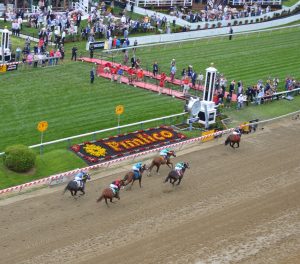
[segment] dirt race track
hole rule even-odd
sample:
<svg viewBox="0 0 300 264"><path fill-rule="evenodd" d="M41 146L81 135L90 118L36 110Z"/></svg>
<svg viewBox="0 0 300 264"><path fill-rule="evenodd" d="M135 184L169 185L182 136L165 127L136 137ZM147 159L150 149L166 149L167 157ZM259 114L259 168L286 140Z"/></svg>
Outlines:
<svg viewBox="0 0 300 264"><path fill-rule="evenodd" d="M75 200L68 193L62 196L62 185L35 197L20 196L12 202L8 199L0 201L0 235L0 263L56 263L96 263L221 263L279 263L283 264L300 263L300 121L289 118L279 123L267 124L264 129L252 134L243 136L240 149L235 150L223 145L224 137L217 142L207 143L206 147L200 146L197 151L182 153L175 161L189 161L191 168L183 178L182 185L174 188L161 182L168 171L164 166L160 175L144 176L142 190L136 182L132 190L121 190L121 200L107 208L104 202L96 203L101 190L113 180L124 175L119 173L87 184L87 195Z"/></svg>

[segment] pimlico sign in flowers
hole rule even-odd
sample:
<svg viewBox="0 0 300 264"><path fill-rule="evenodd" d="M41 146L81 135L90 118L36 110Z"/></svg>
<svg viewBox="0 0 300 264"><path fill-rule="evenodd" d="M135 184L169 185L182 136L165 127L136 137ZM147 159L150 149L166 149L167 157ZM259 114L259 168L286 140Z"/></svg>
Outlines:
<svg viewBox="0 0 300 264"><path fill-rule="evenodd" d="M95 141L89 142L85 142L81 144L72 145L71 150L83 159L90 165L106 161L111 159L118 158L123 156L130 155L150 149L159 147L181 141L186 140L186 136L173 130L171 127L163 126L156 128L152 128L145 130L140 130L132 133L122 134L104 139L100 139Z"/></svg>

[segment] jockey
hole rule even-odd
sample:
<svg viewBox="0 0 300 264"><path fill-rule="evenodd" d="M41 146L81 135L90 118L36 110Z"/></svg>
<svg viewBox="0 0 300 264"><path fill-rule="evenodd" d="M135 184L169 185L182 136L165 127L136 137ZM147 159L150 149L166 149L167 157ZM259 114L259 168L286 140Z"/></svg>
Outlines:
<svg viewBox="0 0 300 264"><path fill-rule="evenodd" d="M137 164L133 165L132 169L136 177L139 177L140 175L140 171L142 167L142 163L138 162L140 163L135 163Z"/></svg>
<svg viewBox="0 0 300 264"><path fill-rule="evenodd" d="M164 149L160 151L160 156L162 156L166 161L167 159L167 157L169 153L171 150L168 148Z"/></svg>
<svg viewBox="0 0 300 264"><path fill-rule="evenodd" d="M240 128L235 128L233 132L231 133L234 135L240 135L241 133L241 132Z"/></svg>
<svg viewBox="0 0 300 264"><path fill-rule="evenodd" d="M175 166L175 170L180 176L182 173L183 168L184 170L184 162L180 162L176 164Z"/></svg>
<svg viewBox="0 0 300 264"><path fill-rule="evenodd" d="M76 174L74 179L76 182L78 186L78 187L82 188L83 186L83 181L84 177L87 173L83 171L80 172Z"/></svg>
<svg viewBox="0 0 300 264"><path fill-rule="evenodd" d="M117 194L119 191L121 187L121 183L120 180L116 180L114 181L110 184L110 188L113 190L114 194Z"/></svg>

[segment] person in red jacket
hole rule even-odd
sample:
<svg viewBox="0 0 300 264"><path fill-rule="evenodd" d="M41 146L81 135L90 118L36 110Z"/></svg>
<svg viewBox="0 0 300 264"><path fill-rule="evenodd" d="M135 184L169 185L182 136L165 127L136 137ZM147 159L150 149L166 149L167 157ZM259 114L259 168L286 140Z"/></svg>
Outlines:
<svg viewBox="0 0 300 264"><path fill-rule="evenodd" d="M161 75L159 86L162 87L164 87L165 82L166 78L167 77L165 73L163 72Z"/></svg>
<svg viewBox="0 0 300 264"><path fill-rule="evenodd" d="M111 82L115 81L115 75L117 74L117 70L116 66L112 66L110 69L111 77Z"/></svg>
<svg viewBox="0 0 300 264"><path fill-rule="evenodd" d="M128 75L129 83L133 83L135 76L136 72L134 68L129 68L127 72L128 72Z"/></svg>

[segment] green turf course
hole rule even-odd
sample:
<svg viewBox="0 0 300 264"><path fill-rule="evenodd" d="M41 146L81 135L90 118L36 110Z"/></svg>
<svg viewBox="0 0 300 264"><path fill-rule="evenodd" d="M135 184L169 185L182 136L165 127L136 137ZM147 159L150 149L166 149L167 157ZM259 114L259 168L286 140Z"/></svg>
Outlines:
<svg viewBox="0 0 300 264"><path fill-rule="evenodd" d="M117 122L114 112L116 105L121 104L125 105L125 112L121 120L121 124L129 123L182 112L184 102L168 97L159 95L130 86L117 84L97 77L93 86L89 84L89 72L92 65L79 62L70 62L67 58L62 66L33 69L24 69L0 75L0 110L1 114L0 125L0 150L3 151L6 146L18 143L22 143L27 145L38 144L40 140L40 135L36 128L38 122L46 119L49 123L49 129L45 134L44 141L48 141L115 126ZM162 70L168 72L171 59L175 58L177 63L178 77L182 68L192 64L197 72L203 71L213 62L218 70L226 75L229 82L231 79L242 80L245 86L255 84L259 78L265 80L269 76L277 76L281 79L280 88L283 89L284 79L288 74L300 79L299 65L300 49L300 28L243 36L239 37L235 36L232 41L222 38L195 41L187 43L148 48L138 49L137 56L141 58L143 67L150 69L153 61L157 60ZM52 147L59 148L55 151L47 147L44 155L38 159L37 170L28 175L15 175L0 167L0 188L18 184L36 178L49 176L53 173L84 166L85 164L73 154L66 150L66 143ZM294 101L290 102L284 100L264 106L251 106L240 111L233 109L225 111L236 123L255 118L261 119L300 109L299 96ZM68 44L66 50L70 50L72 44ZM76 142L81 142L87 139L83 139Z"/></svg>

